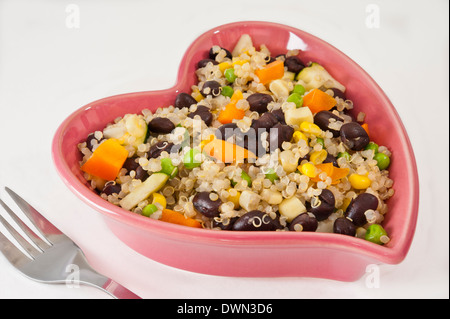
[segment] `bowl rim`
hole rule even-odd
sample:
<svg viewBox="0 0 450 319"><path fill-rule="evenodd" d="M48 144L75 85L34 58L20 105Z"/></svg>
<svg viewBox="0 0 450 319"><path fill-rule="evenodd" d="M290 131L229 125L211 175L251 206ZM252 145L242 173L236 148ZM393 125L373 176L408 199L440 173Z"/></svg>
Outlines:
<svg viewBox="0 0 450 319"><path fill-rule="evenodd" d="M221 25L210 29L200 35L190 44L182 58L178 71L176 83L170 88L161 90L126 93L99 99L79 108L67 117L60 125L55 133L52 144L52 158L55 166L62 180L71 191L90 206L104 215L120 222L143 230L176 237L180 239L185 238L208 245L259 246L271 246L279 249L281 244L287 247L317 246L357 253L382 263L393 264L400 263L406 256L412 242L417 220L419 201L419 187L417 167L413 150L405 128L396 110L384 92L363 68L342 52L327 42L309 33L287 25L264 21L241 21ZM81 183L71 171L62 154L61 145L66 129L74 119L95 105L119 98L127 98L143 95L156 95L171 92L178 92L177 88L181 86L187 72L189 54L194 46L205 37L211 37L218 32L223 32L244 27L254 27L275 28L296 33L320 43L325 46L334 54L341 55L347 62L360 71L360 75L382 99L394 121L399 124L404 149L409 159L405 169L411 176L410 195L408 205L409 212L403 235L393 248L388 245L378 245L358 238L330 233L304 232L267 232L259 231L251 232L237 231L229 232L192 228L159 221L129 212L104 200Z"/></svg>

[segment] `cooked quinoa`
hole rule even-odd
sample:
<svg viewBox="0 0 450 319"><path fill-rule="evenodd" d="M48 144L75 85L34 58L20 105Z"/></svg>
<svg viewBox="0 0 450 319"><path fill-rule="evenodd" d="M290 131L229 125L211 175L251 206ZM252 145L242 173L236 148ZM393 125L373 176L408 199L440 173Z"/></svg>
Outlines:
<svg viewBox="0 0 450 319"><path fill-rule="evenodd" d="M388 209L386 200L394 195L393 182L389 177L390 150L376 143L376 136L368 136L370 120L345 95L345 86L334 79L324 67L312 61L301 61L301 52L294 50L274 57L266 46L255 47L250 36L243 34L231 52L216 45L205 53L205 59L198 62L196 72L198 83L191 87L191 91L178 94L172 105L152 111L145 109L139 114L127 114L111 123L102 131L93 132L78 146L83 157L80 165L92 187L105 200L138 214L165 221L185 224L164 217L167 213L182 215L196 227L233 231L241 230L306 231L331 232L364 238L383 245L390 240L381 224ZM113 178L103 176L110 159L102 162L100 146L110 140L113 149L120 150ZM92 170L95 155L99 168ZM239 154L230 158L230 149ZM225 148L216 153L218 146Z"/></svg>

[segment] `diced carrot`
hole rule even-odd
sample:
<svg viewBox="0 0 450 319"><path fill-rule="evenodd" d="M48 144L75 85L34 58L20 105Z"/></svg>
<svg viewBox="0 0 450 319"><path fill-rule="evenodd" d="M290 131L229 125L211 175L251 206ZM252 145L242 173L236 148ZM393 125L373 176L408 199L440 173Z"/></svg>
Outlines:
<svg viewBox="0 0 450 319"><path fill-rule="evenodd" d="M243 95L242 91L238 90L236 90L235 92L234 90L233 96L232 94L231 101L232 101L236 102L242 99L243 99Z"/></svg>
<svg viewBox="0 0 450 319"><path fill-rule="evenodd" d="M315 89L303 97L303 105L309 107L309 108L313 114L326 110L327 111L336 105L337 101L333 97L322 91L318 89Z"/></svg>
<svg viewBox="0 0 450 319"><path fill-rule="evenodd" d="M242 99L243 99L243 95L241 91L240 90L236 90L232 95L230 103L226 105L224 109L219 113L218 120L220 122L223 124L227 124L232 122L233 119L242 119L245 115L245 111L236 107L237 102Z"/></svg>
<svg viewBox="0 0 450 319"><path fill-rule="evenodd" d="M237 101L233 101L228 104L224 107L226 108L219 112L218 121L224 124L232 123L233 118L234 119L242 119L245 115L245 111L241 109L238 109L236 106Z"/></svg>
<svg viewBox="0 0 450 319"><path fill-rule="evenodd" d="M161 217L159 220L175 224L187 226L189 227L202 228L202 226L200 222L194 219L186 217L181 213L168 209L164 209L163 208Z"/></svg>
<svg viewBox="0 0 450 319"><path fill-rule="evenodd" d="M127 150L115 139L108 139L99 145L92 155L81 168L83 171L91 175L93 175L109 181L114 180L117 176L129 154Z"/></svg>
<svg viewBox="0 0 450 319"><path fill-rule="evenodd" d="M321 181L319 175L324 172L329 176L331 177L333 170L334 167L332 163L323 163L319 164L316 164L315 167L320 170L319 174L315 175L317 176L311 179L315 182Z"/></svg>
<svg viewBox="0 0 450 319"><path fill-rule="evenodd" d="M274 80L282 78L284 75L284 62L280 60L275 61L268 64L263 68L255 71L256 76L259 78L259 82L265 85Z"/></svg>
<svg viewBox="0 0 450 319"><path fill-rule="evenodd" d="M220 139L214 139L203 146L203 151L210 156L215 158L220 161L224 163L229 163L242 162L246 159L250 159L251 158L256 159L256 155L250 151L233 143L228 142Z"/></svg>
<svg viewBox="0 0 450 319"><path fill-rule="evenodd" d="M315 165L317 169L320 169L321 171L326 173L328 177L332 178L332 184L336 184L340 182L340 178L341 179L347 176L349 172L349 168L342 168L336 167L331 163L321 163L323 164L319 164ZM320 172L317 176L312 179L315 183L322 180L319 178Z"/></svg>
<svg viewBox="0 0 450 319"><path fill-rule="evenodd" d="M360 126L365 130L369 137L370 137L369 128L367 123L365 123Z"/></svg>
<svg viewBox="0 0 450 319"><path fill-rule="evenodd" d="M345 177L349 174L349 168L343 168L333 167L333 171L331 176L330 176L332 179L332 184L336 184L339 183L340 179L344 178Z"/></svg>

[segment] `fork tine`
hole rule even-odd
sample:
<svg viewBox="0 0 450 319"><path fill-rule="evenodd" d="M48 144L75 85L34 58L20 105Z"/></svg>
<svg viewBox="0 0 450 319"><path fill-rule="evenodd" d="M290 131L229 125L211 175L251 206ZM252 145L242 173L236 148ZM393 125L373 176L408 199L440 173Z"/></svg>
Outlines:
<svg viewBox="0 0 450 319"><path fill-rule="evenodd" d="M39 251L32 245L26 240L24 239L22 235L18 232L10 225L8 221L6 221L0 214L0 222L17 242L28 254L30 258L34 259L37 255L38 255L42 253ZM1 205L5 204L3 203L0 198Z"/></svg>
<svg viewBox="0 0 450 319"><path fill-rule="evenodd" d="M22 211L28 218L42 237L47 245L51 246L52 244L48 236L44 233L49 232L50 234L61 233L58 229L43 216L33 207L15 192L6 186L5 189L18 206Z"/></svg>
<svg viewBox="0 0 450 319"><path fill-rule="evenodd" d="M33 260L31 257L23 252L18 248L0 231L0 250L12 265L18 268L27 263L28 263Z"/></svg>
<svg viewBox="0 0 450 319"><path fill-rule="evenodd" d="M51 246L46 243L27 226L16 214L13 210L11 210L0 198L0 203L1 205L9 215L25 234L36 246L40 252L41 252L45 251L43 250L50 247Z"/></svg>

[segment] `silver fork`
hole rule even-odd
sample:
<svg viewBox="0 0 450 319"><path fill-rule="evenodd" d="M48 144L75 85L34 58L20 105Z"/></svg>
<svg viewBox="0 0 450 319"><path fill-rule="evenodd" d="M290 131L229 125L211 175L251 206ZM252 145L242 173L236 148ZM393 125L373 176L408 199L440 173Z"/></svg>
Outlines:
<svg viewBox="0 0 450 319"><path fill-rule="evenodd" d="M82 284L97 287L117 299L139 299L141 298L114 281L96 272L88 263L81 249L69 238L60 231L27 202L9 188L4 188L35 227L40 236L34 232L0 199L1 205L30 241L26 240L11 224L0 215L0 221L11 235L24 250L20 249L0 232L0 250L13 266L29 278L43 283L56 284Z"/></svg>

